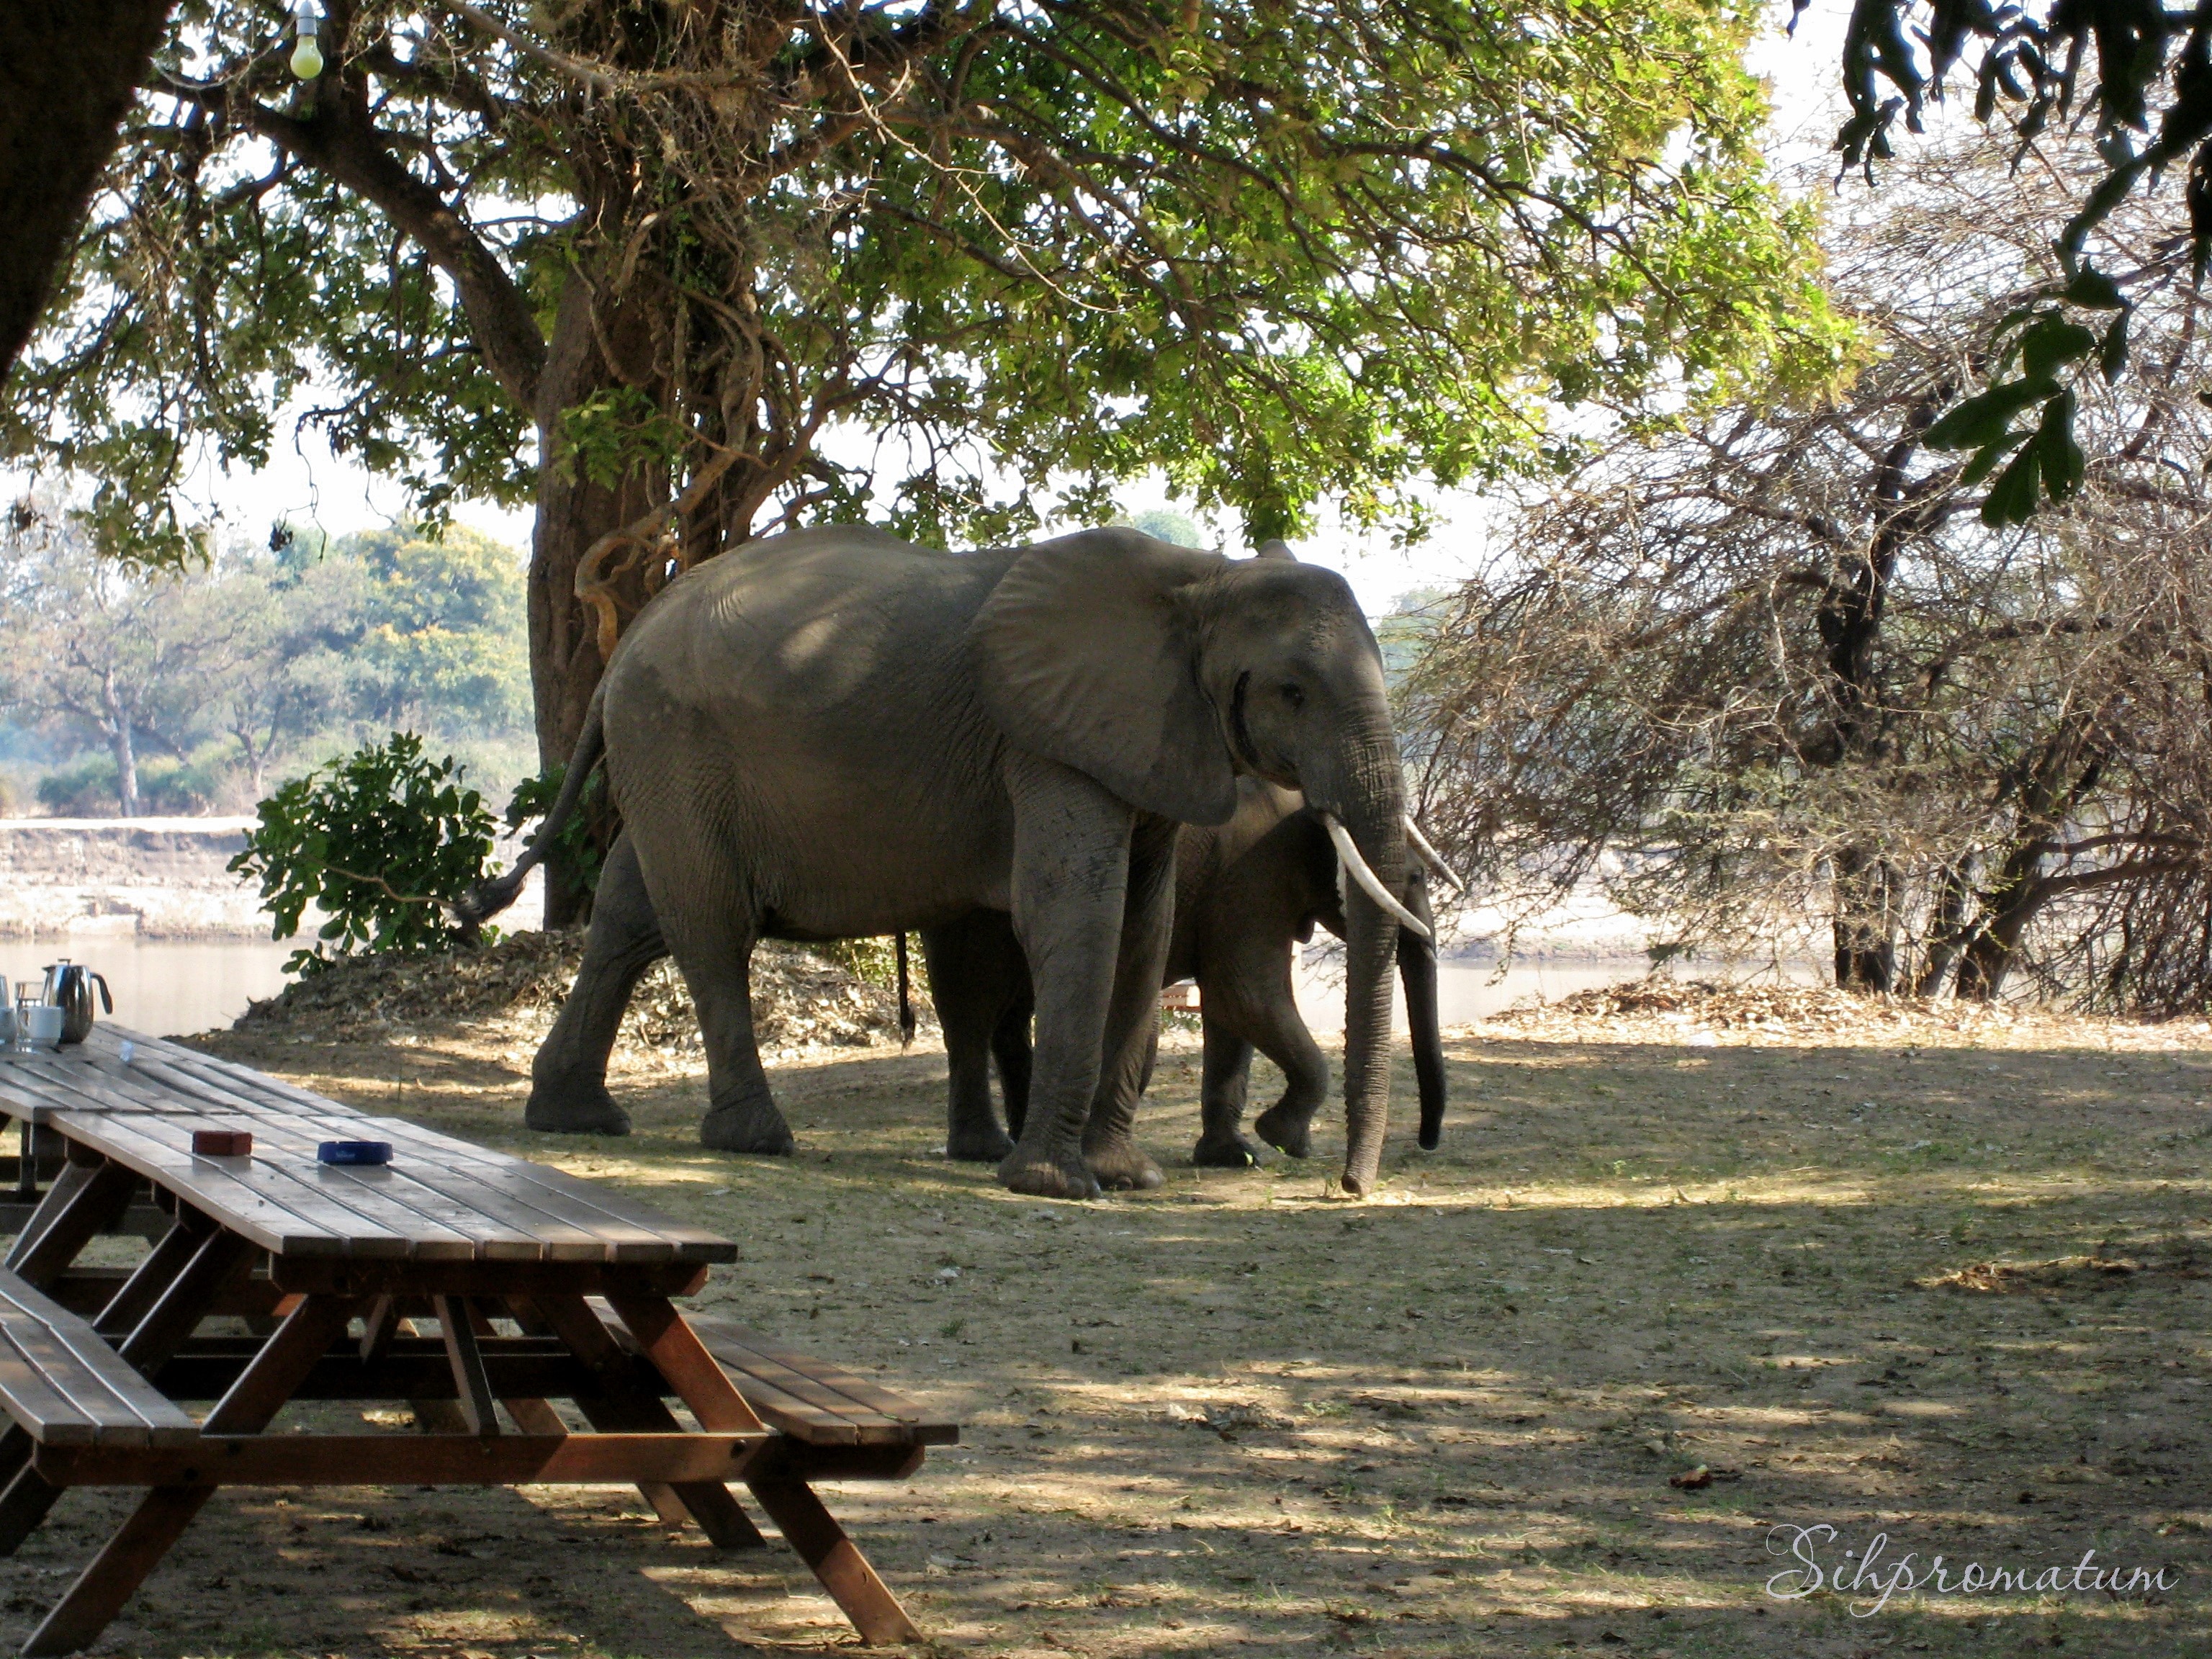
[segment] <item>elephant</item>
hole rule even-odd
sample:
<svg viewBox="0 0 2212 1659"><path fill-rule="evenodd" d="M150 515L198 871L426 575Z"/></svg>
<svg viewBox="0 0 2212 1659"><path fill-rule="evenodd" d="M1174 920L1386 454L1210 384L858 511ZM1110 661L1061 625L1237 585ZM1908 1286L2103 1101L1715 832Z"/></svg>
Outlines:
<svg viewBox="0 0 2212 1659"><path fill-rule="evenodd" d="M1296 1158L1309 1155L1311 1119L1328 1092L1328 1064L1298 1014L1292 981L1292 942L1310 940L1317 922L1341 936L1346 927L1337 855L1323 827L1293 793L1243 777L1237 812L1221 827L1184 826L1177 836L1176 905L1165 980L1197 981L1202 1006L1201 1133L1191 1161L1200 1166L1243 1168L1258 1162L1258 1150L1241 1132L1254 1048L1275 1062L1285 1077L1284 1095L1255 1125L1264 1140ZM922 934L925 962L948 1054L948 1156L979 1160L1003 1156L1024 1125L1030 1060L1030 982L1009 919L1001 912L981 911ZM1446 1102L1433 941L1401 925L1396 956L1407 1000L1420 1104L1420 1146L1437 1145ZM1432 927L1425 875L1417 861L1410 869L1407 908ZM1002 1128L992 1104L989 1074L996 1062L1007 1127ZM1424 841L1414 850L1434 859ZM1458 884L1438 860L1443 879Z"/></svg>
<svg viewBox="0 0 2212 1659"><path fill-rule="evenodd" d="M1376 1182L1388 1109L1389 972L1406 908L1405 787L1377 643L1342 577L1285 556L1234 560L1113 527L956 556L914 548L871 527L838 526L763 538L681 574L641 609L614 650L590 705L558 799L521 860L459 907L474 921L497 913L576 808L586 778L603 757L624 836L603 873L579 977L533 1066L531 1127L618 1133L628 1123L587 1056L664 939L695 1000L709 1069L702 1144L737 1152L787 1153L794 1145L760 1063L750 1019L749 953L758 937L815 940L926 930L984 908L1008 913L1038 991L1028 1114L998 1178L1024 1194L1082 1198L1162 1179L1131 1132L1170 937L1176 826L1229 820L1242 775L1304 793L1355 880L1346 903L1346 1192L1361 1194Z"/></svg>

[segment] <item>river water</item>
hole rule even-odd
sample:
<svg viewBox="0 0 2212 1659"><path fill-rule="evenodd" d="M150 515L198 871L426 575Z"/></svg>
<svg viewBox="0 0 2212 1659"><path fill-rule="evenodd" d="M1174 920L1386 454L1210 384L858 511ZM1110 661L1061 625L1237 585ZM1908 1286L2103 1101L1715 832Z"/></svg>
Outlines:
<svg viewBox="0 0 2212 1659"><path fill-rule="evenodd" d="M12 982L42 977L45 966L65 954L102 973L112 990L117 1023L154 1035L187 1033L228 1025L245 1011L249 1000L273 996L284 983L282 968L294 945L251 940L183 942L140 940L129 936L76 936L63 943L0 939L0 968ZM1445 1025L1468 1023L1536 996L1551 1001L1578 990L1639 977L1648 970L1644 957L1523 959L1501 975L1492 962L1464 959L1444 962L1439 974L1439 1012ZM1316 951L1299 972L1300 1007L1311 1030L1323 1033L1340 1031L1343 1022L1342 988L1333 961ZM1405 1029L1402 998L1396 1014L1400 1029Z"/></svg>

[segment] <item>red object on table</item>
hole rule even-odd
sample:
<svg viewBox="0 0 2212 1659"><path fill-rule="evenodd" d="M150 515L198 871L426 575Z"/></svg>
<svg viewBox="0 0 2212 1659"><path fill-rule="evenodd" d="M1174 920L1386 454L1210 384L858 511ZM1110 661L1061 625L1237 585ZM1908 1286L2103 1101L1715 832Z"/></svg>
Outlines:
<svg viewBox="0 0 2212 1659"><path fill-rule="evenodd" d="M194 1156L213 1157L248 1155L252 1152L253 1136L250 1131L226 1129L199 1129L193 1132L191 1147Z"/></svg>

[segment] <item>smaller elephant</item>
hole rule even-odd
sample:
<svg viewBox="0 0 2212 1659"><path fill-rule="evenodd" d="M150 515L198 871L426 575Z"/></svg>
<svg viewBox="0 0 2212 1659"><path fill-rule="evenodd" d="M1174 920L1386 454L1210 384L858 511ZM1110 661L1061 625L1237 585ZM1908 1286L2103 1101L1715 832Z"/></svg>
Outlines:
<svg viewBox="0 0 2212 1659"><path fill-rule="evenodd" d="M1311 1120L1328 1093L1329 1066L1296 1007L1292 943L1310 940L1316 922L1341 936L1345 926L1337 854L1322 823L1291 792L1243 780L1237 813L1221 827L1184 826L1177 838L1176 915L1164 982L1195 980L1202 995L1201 1133L1192 1160L1200 1166L1246 1168L1258 1161L1258 1149L1243 1133L1251 1058L1256 1048L1284 1072L1285 1093L1254 1125L1262 1139L1296 1158L1309 1154ZM1027 966L1006 913L981 909L921 935L931 988L949 1060L948 1155L984 1162L1002 1157L1025 1119L1030 1066L1030 987ZM1396 955L1407 1001L1420 1103L1420 1146L1437 1146L1446 1100L1437 1013L1436 957L1431 940L1401 927ZM1425 843L1416 843L1406 902L1424 925L1431 921L1420 858L1434 856ZM1006 1109L1004 1127L993 1108L988 1076L995 1061ZM1137 1090L1150 1082L1149 1060Z"/></svg>

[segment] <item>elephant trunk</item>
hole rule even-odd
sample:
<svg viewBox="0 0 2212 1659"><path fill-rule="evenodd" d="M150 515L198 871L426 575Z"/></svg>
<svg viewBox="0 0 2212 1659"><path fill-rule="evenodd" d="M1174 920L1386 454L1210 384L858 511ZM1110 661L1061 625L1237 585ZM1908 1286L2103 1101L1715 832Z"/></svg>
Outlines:
<svg viewBox="0 0 2212 1659"><path fill-rule="evenodd" d="M1346 952L1346 993L1344 1066L1347 1134L1343 1188L1351 1195L1365 1195L1376 1187L1388 1114L1389 1038L1394 986L1390 971L1401 936L1401 923L1354 878L1344 881ZM1404 830L1403 779L1394 738L1385 714L1365 726L1334 765L1307 778L1307 800L1343 823L1354 849L1388 893L1395 896L1407 890L1407 843Z"/></svg>
<svg viewBox="0 0 2212 1659"><path fill-rule="evenodd" d="M1397 945L1397 961L1406 1000L1419 1104L1419 1146L1431 1152L1438 1146L1446 1103L1446 1082L1437 1004L1438 975L1433 918L1427 896L1427 882L1417 864L1409 874L1408 908L1431 928L1429 939L1401 927Z"/></svg>

